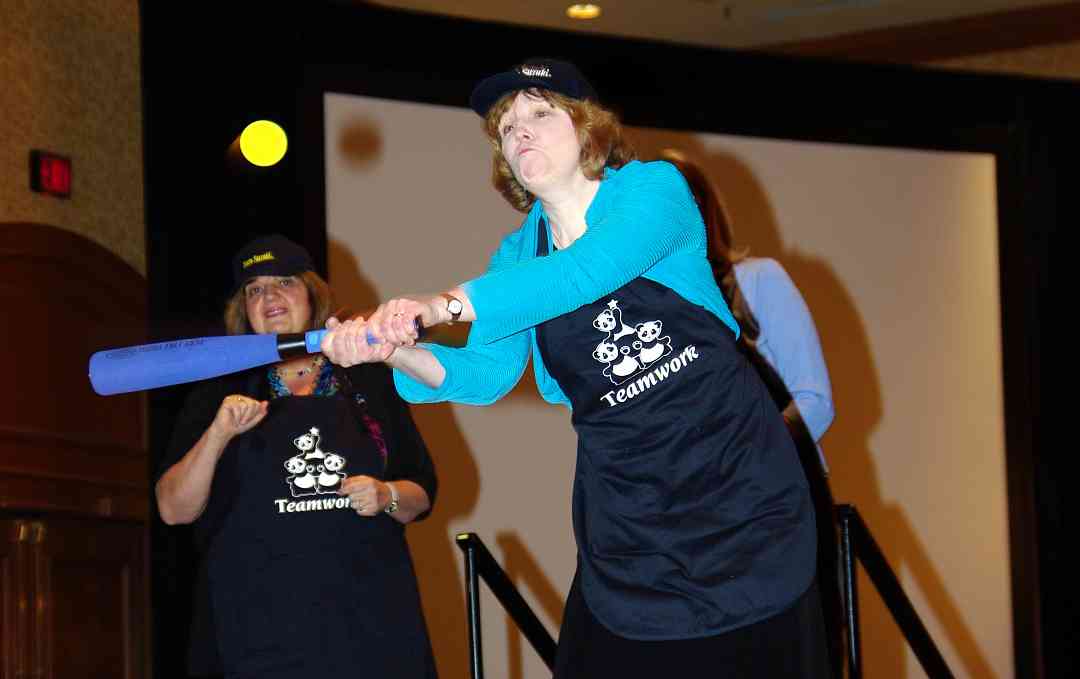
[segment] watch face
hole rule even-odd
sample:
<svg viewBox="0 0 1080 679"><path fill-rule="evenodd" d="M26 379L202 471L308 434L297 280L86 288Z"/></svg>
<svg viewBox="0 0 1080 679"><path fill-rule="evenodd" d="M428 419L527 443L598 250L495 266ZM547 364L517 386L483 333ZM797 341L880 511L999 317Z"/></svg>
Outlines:
<svg viewBox="0 0 1080 679"><path fill-rule="evenodd" d="M455 298L448 301L447 307L451 314L456 315L460 314L463 309L463 303L459 300Z"/></svg>

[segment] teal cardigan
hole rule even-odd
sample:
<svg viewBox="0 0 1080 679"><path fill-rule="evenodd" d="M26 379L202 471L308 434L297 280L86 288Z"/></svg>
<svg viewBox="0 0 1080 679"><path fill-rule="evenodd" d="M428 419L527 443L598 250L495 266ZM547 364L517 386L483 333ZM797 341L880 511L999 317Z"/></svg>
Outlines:
<svg viewBox="0 0 1080 679"><path fill-rule="evenodd" d="M395 385L403 399L415 403L451 401L474 405L488 405L508 393L519 381L532 355L538 392L548 402L570 406L569 400L545 368L535 338L535 326L593 302L641 276L657 282L716 315L738 335L739 329L714 279L706 255L706 236L703 221L684 178L673 165L662 161L645 163L634 161L617 170L607 169L598 191L586 213L587 231L568 248L537 258L537 224L545 212L537 199L519 229L505 237L491 259L487 273L463 285L476 313L465 348L424 344L445 368L446 376L440 388L431 388L395 369Z"/></svg>

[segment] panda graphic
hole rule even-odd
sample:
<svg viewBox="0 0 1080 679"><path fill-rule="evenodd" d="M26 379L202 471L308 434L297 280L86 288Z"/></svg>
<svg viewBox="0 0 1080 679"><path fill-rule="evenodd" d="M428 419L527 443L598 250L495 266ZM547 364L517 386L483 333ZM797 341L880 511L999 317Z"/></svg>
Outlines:
<svg viewBox="0 0 1080 679"><path fill-rule="evenodd" d="M616 300L612 299L607 304L607 309L603 310L593 321L593 327L598 330L607 334L607 340L614 342L626 336L635 334L635 330L624 323L622 319L622 312Z"/></svg>
<svg viewBox="0 0 1080 679"><path fill-rule="evenodd" d="M630 356L631 348L628 344L618 344L606 339L599 343L593 353L593 359L605 364L602 374L610 379L614 384L619 384L628 379L641 370L641 366L636 359Z"/></svg>
<svg viewBox="0 0 1080 679"><path fill-rule="evenodd" d="M643 369L672 352L671 339L667 336L661 337L662 321L655 320L647 322L636 324L635 329L637 339L632 344L633 348L638 351L637 358Z"/></svg>
<svg viewBox="0 0 1080 679"><path fill-rule="evenodd" d="M293 439L293 444L301 452L285 461L284 466L290 475L285 479L294 498L311 495L336 493L346 475L340 472L346 464L346 459L339 455L322 451L319 446L321 437L318 428L312 427L308 432Z"/></svg>
<svg viewBox="0 0 1080 679"><path fill-rule="evenodd" d="M604 310L597 315L592 324L595 329L607 335L592 352L593 359L605 365L601 373L614 384L622 384L639 374L647 367L672 351L670 336L661 337L662 321L655 320L637 324L631 327L625 323L617 300L611 299Z"/></svg>

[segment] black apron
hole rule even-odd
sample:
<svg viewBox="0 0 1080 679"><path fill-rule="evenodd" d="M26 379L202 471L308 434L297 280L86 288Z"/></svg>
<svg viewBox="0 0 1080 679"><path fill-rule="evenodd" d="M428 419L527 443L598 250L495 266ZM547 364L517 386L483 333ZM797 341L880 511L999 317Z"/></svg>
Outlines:
<svg viewBox="0 0 1080 679"><path fill-rule="evenodd" d="M434 667L403 527L386 514L360 518L337 491L343 478L360 474L382 478L384 461L345 395L323 397L282 397L271 402L269 415L256 428L238 438L225 454L235 456L236 473L229 512L209 547L206 563L218 644L225 673L231 677L287 677L344 675L434 677Z"/></svg>
<svg viewBox="0 0 1080 679"><path fill-rule="evenodd" d="M538 326L536 339L546 367L572 403L578 446L573 493L573 521L578 548L578 576L586 605L595 617L615 634L632 639L681 639L714 635L774 616L796 601L809 588L815 572L814 515L806 483L792 441L762 382L736 347L734 333L713 314L643 276L592 303ZM539 255L547 254L547 228L541 221Z"/></svg>

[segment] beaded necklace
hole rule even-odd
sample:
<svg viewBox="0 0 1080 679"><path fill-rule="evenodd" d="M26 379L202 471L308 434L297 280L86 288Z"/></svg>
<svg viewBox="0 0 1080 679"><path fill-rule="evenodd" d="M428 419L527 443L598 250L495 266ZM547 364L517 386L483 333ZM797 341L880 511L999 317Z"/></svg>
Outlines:
<svg viewBox="0 0 1080 679"><path fill-rule="evenodd" d="M321 365L315 387L312 393L313 396L329 396L338 392L340 386L333 372L333 365L328 361L324 361ZM293 395L284 383L276 367L270 366L267 372L267 379L270 386L272 398Z"/></svg>
<svg viewBox="0 0 1080 679"><path fill-rule="evenodd" d="M366 401L362 395L355 394L356 403L363 408L361 419L375 443L385 469L388 459L388 447L380 424L376 419L366 412ZM332 364L328 361L324 361L321 366L319 375L312 396L330 396L340 392L340 384L334 373ZM277 398L291 395L275 367L269 367L267 377L271 390L271 398Z"/></svg>
<svg viewBox="0 0 1080 679"><path fill-rule="evenodd" d="M288 377L290 373L294 374L296 377L300 377L311 372L320 366L323 361L322 355L316 355L314 359L311 360L310 364L300 368L285 368L280 365L276 367L278 373Z"/></svg>

